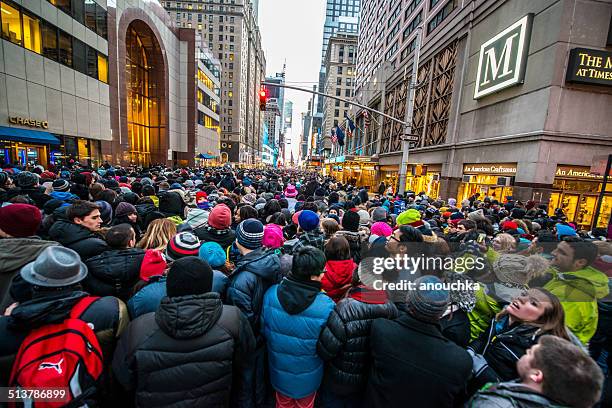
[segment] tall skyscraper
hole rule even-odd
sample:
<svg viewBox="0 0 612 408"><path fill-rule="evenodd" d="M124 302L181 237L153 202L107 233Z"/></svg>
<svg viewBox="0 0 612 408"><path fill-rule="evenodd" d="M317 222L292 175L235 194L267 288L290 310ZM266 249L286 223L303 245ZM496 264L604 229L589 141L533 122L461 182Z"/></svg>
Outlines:
<svg viewBox="0 0 612 408"><path fill-rule="evenodd" d="M324 90L326 78L325 61L330 37L341 31L347 33L358 34L359 23L361 4L361 0L327 0L326 13L326 18L324 26L321 60L321 67L319 77L319 90ZM317 104L317 112L323 112L323 104L324 98L319 97Z"/></svg>
<svg viewBox="0 0 612 408"><path fill-rule="evenodd" d="M265 59L261 44L261 39L257 21L256 10L258 6L258 0L235 0L231 2L221 2L209 0L181 1L162 1L162 4L180 27L194 28L204 43L221 63L221 107L220 112L221 124L221 159L233 162L255 163L261 160L263 132L263 115L259 108L259 94L260 84L265 75Z"/></svg>

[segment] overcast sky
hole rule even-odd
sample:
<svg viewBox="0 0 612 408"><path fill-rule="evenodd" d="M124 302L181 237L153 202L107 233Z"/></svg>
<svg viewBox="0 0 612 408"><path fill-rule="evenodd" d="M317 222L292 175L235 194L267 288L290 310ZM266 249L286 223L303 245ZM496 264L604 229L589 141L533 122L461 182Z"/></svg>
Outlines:
<svg viewBox="0 0 612 408"><path fill-rule="evenodd" d="M288 84L311 89L313 85L318 85L318 75L320 68L323 33L323 28L325 20L325 0L260 0L259 9L259 23L266 60L266 67L267 75L272 75L281 71L285 60L287 65L286 74L286 80ZM301 113L306 111L311 94L290 90L286 90L285 99L293 101L293 127L290 132L294 157L297 161L301 128ZM290 160L290 154L287 150L286 161Z"/></svg>

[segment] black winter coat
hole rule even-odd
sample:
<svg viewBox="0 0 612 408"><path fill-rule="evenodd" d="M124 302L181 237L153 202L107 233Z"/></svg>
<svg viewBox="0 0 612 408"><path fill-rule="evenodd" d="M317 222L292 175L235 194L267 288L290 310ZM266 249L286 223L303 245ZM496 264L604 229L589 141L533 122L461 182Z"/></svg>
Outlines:
<svg viewBox="0 0 612 408"><path fill-rule="evenodd" d="M325 375L323 382L332 392L339 395L346 396L363 391L367 383L368 375L371 363L369 352L370 348L370 329L373 321L378 318L391 319L397 317L398 312L393 303L369 303L349 297L356 291L352 289L347 297L336 304L319 338L317 345L317 351L320 357L326 361ZM364 300L368 300L366 294ZM363 290L356 287L358 291Z"/></svg>
<svg viewBox="0 0 612 408"><path fill-rule="evenodd" d="M49 230L49 235L51 239L77 252L83 261L100 254L109 249L105 241L98 235L84 227L65 220L57 220Z"/></svg>
<svg viewBox="0 0 612 408"><path fill-rule="evenodd" d="M133 287L139 280L140 270L145 253L144 249L136 248L129 249L115 250L109 250L87 260L88 274L82 283L84 289L93 295L100 296L115 296L126 302L131 297Z"/></svg>
<svg viewBox="0 0 612 408"><path fill-rule="evenodd" d="M223 305L218 293L205 294L163 299L157 312L143 315L131 322L118 344L113 361L113 373L125 389L135 391L136 407L229 407L230 398L236 394L233 389L239 385L233 380L240 374L245 357L254 350L254 338L246 320L237 308Z"/></svg>
<svg viewBox="0 0 612 408"><path fill-rule="evenodd" d="M47 201L51 200L51 197L45 193L45 187L29 187L27 188L18 188L12 189L8 191L8 199L12 198L19 195L28 195L35 204L41 210Z"/></svg>
<svg viewBox="0 0 612 408"><path fill-rule="evenodd" d="M516 363L526 352L531 347L536 344L540 336L543 334L538 327L524 323L520 324L515 323L511 326L505 325L503 329L496 333L495 329L496 323L494 318L489 328L485 331L476 339L469 346L475 353L484 355L489 367L482 375L472 381L471 386L474 389L478 389L488 382L493 382L508 381L519 377L516 368Z"/></svg>
<svg viewBox="0 0 612 408"><path fill-rule="evenodd" d="M251 325L254 334L259 341L260 337L260 320L264 295L267 289L280 281L280 260L278 255L273 251L266 251L261 248L239 258L236 264L236 268L230 276L230 283L227 290L226 301L228 304L237 306L246 317Z"/></svg>
<svg viewBox="0 0 612 408"><path fill-rule="evenodd" d="M372 323L370 343L371 347L372 364L366 392L365 406L387 408L404 407L408 405L421 408L431 408L460 406L466 400L466 384L472 369L472 360L468 353L451 341L442 336L439 325L420 321L405 313L401 313L396 320L377 319Z"/></svg>
<svg viewBox="0 0 612 408"><path fill-rule="evenodd" d="M468 316L463 310L460 309L453 311L452 315L443 316L440 320L440 325L442 330L442 334L447 338L451 340L461 347L464 348L468 346L470 339L470 324Z"/></svg>

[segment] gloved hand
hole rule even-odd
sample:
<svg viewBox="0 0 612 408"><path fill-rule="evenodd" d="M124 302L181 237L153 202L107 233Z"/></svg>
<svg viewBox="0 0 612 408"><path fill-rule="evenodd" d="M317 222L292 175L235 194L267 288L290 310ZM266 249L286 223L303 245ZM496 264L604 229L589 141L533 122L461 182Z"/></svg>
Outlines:
<svg viewBox="0 0 612 408"><path fill-rule="evenodd" d="M484 372L488 368L488 364L485 358L481 355L475 353L472 349L468 348L467 350L468 354L472 357L473 364L472 371L474 378L476 378Z"/></svg>

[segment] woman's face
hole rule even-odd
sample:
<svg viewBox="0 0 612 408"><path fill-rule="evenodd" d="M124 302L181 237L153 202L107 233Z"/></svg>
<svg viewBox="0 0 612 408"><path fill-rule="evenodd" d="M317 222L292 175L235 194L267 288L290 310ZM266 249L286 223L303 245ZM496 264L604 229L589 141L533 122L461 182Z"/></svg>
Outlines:
<svg viewBox="0 0 612 408"><path fill-rule="evenodd" d="M137 222L138 217L136 213L132 213L128 215L128 220L129 218L130 222L135 223Z"/></svg>
<svg viewBox="0 0 612 408"><path fill-rule="evenodd" d="M338 215L336 210L334 209L333 209L329 211L329 215Z"/></svg>
<svg viewBox="0 0 612 408"><path fill-rule="evenodd" d="M548 307L550 307L548 298L545 294L535 289L531 289L522 293L521 295L514 299L507 308L507 312L515 319L525 322L534 322L539 320L546 311Z"/></svg>
<svg viewBox="0 0 612 408"><path fill-rule="evenodd" d="M492 246L494 250L499 251L503 248L503 244L501 239L498 237L497 237L492 240Z"/></svg>

